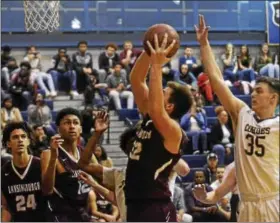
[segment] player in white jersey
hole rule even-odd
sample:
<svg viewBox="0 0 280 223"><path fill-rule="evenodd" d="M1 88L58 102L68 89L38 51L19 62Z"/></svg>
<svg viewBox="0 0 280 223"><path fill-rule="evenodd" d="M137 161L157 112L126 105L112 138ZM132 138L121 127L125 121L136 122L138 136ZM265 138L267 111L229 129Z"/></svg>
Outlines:
<svg viewBox="0 0 280 223"><path fill-rule="evenodd" d="M279 117L274 117L276 108L279 104L279 97L280 85L279 80L265 77L258 79L254 88L252 95L252 110L243 102L234 96L224 82L221 72L216 62L208 40L208 28L205 24L204 17L200 15L200 20L199 27L196 27L197 40L199 41L202 61L209 78L212 87L222 104L231 116L235 134L235 141L236 149L235 153L236 171L236 178L241 200L240 213L238 221L248 222L261 221L271 222L279 221Z"/></svg>

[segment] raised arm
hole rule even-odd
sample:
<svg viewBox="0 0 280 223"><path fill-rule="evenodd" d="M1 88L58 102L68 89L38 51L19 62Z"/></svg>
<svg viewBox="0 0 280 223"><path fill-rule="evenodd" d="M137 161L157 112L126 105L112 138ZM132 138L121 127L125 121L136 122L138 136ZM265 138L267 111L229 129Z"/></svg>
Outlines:
<svg viewBox="0 0 280 223"><path fill-rule="evenodd" d="M167 44L167 39L168 37L166 33L160 48L159 46L157 34L155 34L155 50L152 46L149 41L148 43L151 53L151 61L152 65L151 70L149 84L149 98L148 103L149 111L149 115L157 129L164 138L164 143L165 147L169 152L174 154L178 153L179 146L182 136L181 129L179 125L175 120L171 119L165 109L164 104L164 97L162 85L162 65L170 60L166 56L174 46L175 40L166 48ZM171 134L173 136L170 138Z"/></svg>
<svg viewBox="0 0 280 223"><path fill-rule="evenodd" d="M95 133L90 138L85 148L82 153L80 158L78 162L79 167L84 171L88 173L101 179L102 179L103 172L103 168L101 165L96 162L91 163L92 156L98 142L104 131L108 128L109 118L108 114L106 112L102 111L103 112L98 112L98 113L95 120Z"/></svg>
<svg viewBox="0 0 280 223"><path fill-rule="evenodd" d="M148 73L150 65L150 60L148 55L144 52L139 56L131 72L130 77L131 88L134 96L134 98L138 108L142 115L144 115L148 113L148 98L149 92L148 88L146 84L146 77Z"/></svg>
<svg viewBox="0 0 280 223"><path fill-rule="evenodd" d="M190 169L187 163L181 158L174 167L174 169L179 176L183 176L182 177L187 175L190 171Z"/></svg>
<svg viewBox="0 0 280 223"><path fill-rule="evenodd" d="M239 112L242 107L245 106L245 103L235 97L227 86L224 82L222 74L216 62L215 58L208 40L208 31L209 27L206 27L204 18L201 14L199 17L200 22L199 23L199 28L195 27L196 29L197 40L199 41L202 60L203 65L209 78L211 86L218 97L220 101L225 108L230 114L234 123L237 123L238 115Z"/></svg>

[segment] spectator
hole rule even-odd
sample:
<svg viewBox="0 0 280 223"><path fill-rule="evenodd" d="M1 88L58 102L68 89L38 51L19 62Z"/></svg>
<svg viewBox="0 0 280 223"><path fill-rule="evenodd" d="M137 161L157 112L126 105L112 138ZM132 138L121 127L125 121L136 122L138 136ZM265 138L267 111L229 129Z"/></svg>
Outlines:
<svg viewBox="0 0 280 223"><path fill-rule="evenodd" d="M52 119L52 114L50 108L45 104L44 97L42 94L38 93L34 98L33 104L30 104L28 107L28 123L32 126L37 125L41 125L45 127L48 135L53 135L55 134L55 130L53 129L51 125Z"/></svg>
<svg viewBox="0 0 280 223"><path fill-rule="evenodd" d="M195 57L193 56L193 52L192 48L188 47L186 47L184 52L184 56L183 56L179 58L179 66L178 70L181 71L182 65L183 64L187 64L189 72L190 71L192 71L192 69L197 67L198 65L197 66L197 61Z"/></svg>
<svg viewBox="0 0 280 223"><path fill-rule="evenodd" d="M204 167L205 181L208 185L209 184L213 183L216 179L216 175L218 163L218 158L217 154L213 153L209 153L207 157L207 165L206 163Z"/></svg>
<svg viewBox="0 0 280 223"><path fill-rule="evenodd" d="M239 81L247 81L251 84L253 88L255 84L255 73L252 67L254 62L253 59L249 53L249 49L246 45L242 45L240 49L240 55L238 55L238 70L237 74Z"/></svg>
<svg viewBox="0 0 280 223"><path fill-rule="evenodd" d="M225 52L222 56L221 58L223 65L223 73L224 79L225 81L229 81L233 84L234 83L236 79L237 65L237 58L234 51L234 47L233 44L229 43L228 43L225 48ZM229 85L231 85L230 83Z"/></svg>
<svg viewBox="0 0 280 223"><path fill-rule="evenodd" d="M59 90L61 85L59 85L60 81L58 80L62 80L67 79L67 81L72 84L71 85L70 95L74 97L78 95L78 94L76 90L76 73L72 69L72 65L70 57L67 54L67 50L64 48L59 48L58 50L58 54L55 55L52 59L53 68L49 71L52 77L54 84L55 88L57 91Z"/></svg>
<svg viewBox="0 0 280 223"><path fill-rule="evenodd" d="M10 55L11 53L12 48L10 46L6 45L2 47L1 50L2 51L1 58L1 68L6 67L8 63L8 62L10 59L14 59L15 58Z"/></svg>
<svg viewBox="0 0 280 223"><path fill-rule="evenodd" d="M134 97L131 91L126 90L128 86L127 80L126 76L122 75L121 72L122 67L121 64L116 64L114 68L114 70L113 74L109 75L107 79L107 83L108 87L109 97L113 100L115 107L117 110L122 109L121 102L120 98L126 98L127 100L127 108L129 109L133 109L134 103Z"/></svg>
<svg viewBox="0 0 280 223"><path fill-rule="evenodd" d="M210 144L213 152L215 152L218 156L219 160L219 164L224 164L224 163L228 164L232 162L233 161L234 137L230 122L229 121L228 114L225 110L223 106L218 106L215 108L215 112L218 118L218 122L212 126L210 135L209 140L210 138Z"/></svg>
<svg viewBox="0 0 280 223"><path fill-rule="evenodd" d="M21 62L20 66L20 70L16 73L14 73L11 79L11 85L9 91L12 95L13 101L16 107L23 111L26 110L29 103L31 99L31 95L33 94L33 86L32 86L30 78L31 74L31 66L29 62Z"/></svg>
<svg viewBox="0 0 280 223"><path fill-rule="evenodd" d="M169 61L167 64L163 65L162 70L162 77L163 85L164 89L166 87L168 82L170 81L174 81L175 75L175 71L171 68L171 64Z"/></svg>
<svg viewBox="0 0 280 223"><path fill-rule="evenodd" d="M95 76L98 80L98 72L93 67L92 54L87 51L88 49L88 43L85 41L80 41L78 44L78 52L74 53L73 56L72 63L73 61L73 69L75 70L76 74L76 84L78 93L83 93L86 88L88 84L89 78L91 76Z"/></svg>
<svg viewBox="0 0 280 223"><path fill-rule="evenodd" d="M193 105L190 111L181 118L180 124L182 128L186 131L188 137L192 139L193 154L198 154L200 153L199 148L199 141L201 141L202 147L202 151L207 154L207 135L205 131L206 127L206 118L202 112L200 111L202 110L197 109L196 104L197 103L193 102Z"/></svg>
<svg viewBox="0 0 280 223"><path fill-rule="evenodd" d="M256 68L260 75L264 76L268 76L272 78L276 78L279 79L279 65L277 64L273 64L273 59L270 53L268 44L266 43L265 42L262 46L260 54L257 61L257 65Z"/></svg>
<svg viewBox="0 0 280 223"><path fill-rule="evenodd" d="M104 83L108 75L112 74L113 73L115 64L120 63L120 58L118 54L116 52L118 48L116 44L112 43L110 43L105 46L106 51L100 54L99 57L98 61L99 65L99 78L101 83ZM124 70L121 71L121 72L126 75L126 71Z"/></svg>
<svg viewBox="0 0 280 223"><path fill-rule="evenodd" d="M279 47L278 47L274 55L273 56L273 64L275 65L279 64L277 65L280 66L280 54Z"/></svg>
<svg viewBox="0 0 280 223"><path fill-rule="evenodd" d="M182 64L180 70L176 72L175 77L175 81L184 85L186 85L186 84L195 88L197 87L197 81L195 77L190 71L187 64Z"/></svg>
<svg viewBox="0 0 280 223"><path fill-rule="evenodd" d="M196 171L195 173L194 182L186 187L184 193L185 191L185 202L187 209L192 216L194 222L208 222L225 221L225 219L221 212L218 210L218 206L216 205L210 205L204 204L199 201L195 198L192 189L198 184L204 184L205 182L205 176L203 171ZM207 192L209 192L213 190L208 184L205 184L205 188Z"/></svg>
<svg viewBox="0 0 280 223"><path fill-rule="evenodd" d="M7 64L3 67L2 66L1 75L1 86L4 90L8 90L10 86L10 82L11 76L15 73L19 71L19 70L16 59L14 58L12 58L8 60Z"/></svg>
<svg viewBox="0 0 280 223"><path fill-rule="evenodd" d="M126 70L127 72L127 74L129 74L133 67L137 59L140 55L142 52L143 51L133 48L133 45L131 41L125 41L123 46L124 48L124 50L120 53L120 57L121 63Z"/></svg>
<svg viewBox="0 0 280 223"><path fill-rule="evenodd" d="M31 74L30 79L32 86L36 80L36 82L40 88L40 89L44 90L46 97L55 97L57 96L57 92L55 90L54 83L52 78L50 74L43 72L42 73L41 57L40 53L37 50L35 46L31 46L27 48L27 53L23 60L29 62L31 66ZM45 82L47 83L48 87L46 86Z"/></svg>
<svg viewBox="0 0 280 223"><path fill-rule="evenodd" d="M101 145L97 145L94 151L94 153L98 161L102 166L110 168L111 167L113 167L113 163L111 158L107 156L107 154L105 150Z"/></svg>
<svg viewBox="0 0 280 223"><path fill-rule="evenodd" d="M30 146L31 154L35 156L40 157L42 151L48 148L49 144L49 139L46 134L43 125L39 125L41 124L37 125L34 125L33 128L33 139Z"/></svg>
<svg viewBox="0 0 280 223"><path fill-rule="evenodd" d="M20 112L18 108L13 105L13 102L11 97L10 96L6 96L3 101L1 107L1 129L3 130L8 123L15 122L19 122L23 121L23 119Z"/></svg>
<svg viewBox="0 0 280 223"><path fill-rule="evenodd" d="M208 105L213 105L214 103L214 97L212 87L211 87L209 79L207 74L203 72L199 74L197 78L197 84L199 88L199 90L203 96L205 100L207 106Z"/></svg>
<svg viewBox="0 0 280 223"><path fill-rule="evenodd" d="M179 187L175 185L173 194L172 201L176 209L177 213L177 222L192 222L192 216L186 213L186 210L184 198L184 191Z"/></svg>

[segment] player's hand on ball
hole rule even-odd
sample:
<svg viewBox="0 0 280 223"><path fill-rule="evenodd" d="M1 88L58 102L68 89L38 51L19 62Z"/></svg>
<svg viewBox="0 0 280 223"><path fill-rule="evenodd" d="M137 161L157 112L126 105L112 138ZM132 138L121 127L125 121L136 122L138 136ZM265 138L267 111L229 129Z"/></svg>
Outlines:
<svg viewBox="0 0 280 223"><path fill-rule="evenodd" d="M205 188L205 184L197 184L199 185L194 185L196 186L192 189L193 191L193 193L196 199L202 201L206 199L207 195L206 189Z"/></svg>
<svg viewBox="0 0 280 223"><path fill-rule="evenodd" d="M147 41L147 44L150 50L151 54L150 59L151 57L151 62L152 64L163 65L170 61L171 58L168 58L167 56L174 46L176 42L176 40L173 40L171 44L168 46L167 47L168 34L166 33L162 42L161 46L159 46L158 36L156 33L154 37L155 46L155 50L149 41Z"/></svg>
<svg viewBox="0 0 280 223"><path fill-rule="evenodd" d="M51 151L55 152L58 156L58 149L62 144L64 141L59 134L55 134L57 135L52 136L50 142L50 147Z"/></svg>
<svg viewBox="0 0 280 223"><path fill-rule="evenodd" d="M205 20L203 15L199 15L199 26L198 28L195 24L195 28L197 40L201 45L203 45L207 44L208 40L208 31L210 27L211 26L206 26Z"/></svg>
<svg viewBox="0 0 280 223"><path fill-rule="evenodd" d="M101 133L102 133L108 128L109 124L109 116L107 112L105 111L102 111L98 112L95 118L94 128L96 132Z"/></svg>

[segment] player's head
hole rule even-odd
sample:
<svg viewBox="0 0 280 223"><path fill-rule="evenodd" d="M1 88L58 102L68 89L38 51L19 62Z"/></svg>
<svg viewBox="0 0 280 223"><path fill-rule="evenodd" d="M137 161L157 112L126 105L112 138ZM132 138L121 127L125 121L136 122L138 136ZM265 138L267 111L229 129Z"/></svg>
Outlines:
<svg viewBox="0 0 280 223"><path fill-rule="evenodd" d="M102 160L107 160L108 156L107 157L107 153L104 147L98 144L95 149L94 151L95 157L96 155L97 160L101 161Z"/></svg>
<svg viewBox="0 0 280 223"><path fill-rule="evenodd" d="M125 41L124 43L124 47L123 45L125 51L130 50L134 49L133 48L133 45L131 41Z"/></svg>
<svg viewBox="0 0 280 223"><path fill-rule="evenodd" d="M11 149L11 153L14 155L20 155L18 154L28 153L28 148L30 144L31 134L32 134L32 130L28 125L26 122L14 122L6 125L3 131L2 143L5 148Z"/></svg>
<svg viewBox="0 0 280 223"><path fill-rule="evenodd" d="M132 127L125 130L120 136L120 147L125 154L128 156L133 146L133 143L136 137L136 133L137 129L136 127Z"/></svg>
<svg viewBox="0 0 280 223"><path fill-rule="evenodd" d="M108 56L113 56L117 50L118 49L117 45L113 43L110 43L105 46L106 52Z"/></svg>
<svg viewBox="0 0 280 223"><path fill-rule="evenodd" d="M225 166L223 165L219 165L217 168L216 175L216 179L220 181L221 182L223 178L225 170Z"/></svg>
<svg viewBox="0 0 280 223"><path fill-rule="evenodd" d="M193 102L193 98L190 90L187 86L174 82L169 82L168 81L167 86L164 90L164 103L165 109L171 118L178 119L179 119L185 114L189 111L192 106Z"/></svg>
<svg viewBox="0 0 280 223"><path fill-rule="evenodd" d="M71 142L75 142L80 138L80 134L82 133L81 119L81 115L79 111L73 108L68 107L70 108L65 108L59 111L57 115L56 122L58 132L65 141Z"/></svg>
<svg viewBox="0 0 280 223"><path fill-rule="evenodd" d="M227 124L228 120L228 114L224 108L223 106L218 106L215 108L215 112L219 121L222 125Z"/></svg>
<svg viewBox="0 0 280 223"><path fill-rule="evenodd" d="M207 158L207 162L208 166L210 169L214 169L217 168L218 162L218 158L217 154L213 153L209 153L211 154L208 154Z"/></svg>
<svg viewBox="0 0 280 223"><path fill-rule="evenodd" d="M87 51L88 45L87 41L83 41L85 40L81 41L78 43L78 48L81 53L85 53Z"/></svg>
<svg viewBox="0 0 280 223"><path fill-rule="evenodd" d="M256 84L251 95L252 109L252 110L256 112L257 115L262 113L263 110L267 110L269 107L274 112L276 108L279 103L280 98L279 100L280 94L279 96L280 88L280 82L278 79L267 77L262 77L258 79L257 78Z"/></svg>
<svg viewBox="0 0 280 223"><path fill-rule="evenodd" d="M194 178L195 185L196 184L201 184L205 183L205 175L203 171L195 171Z"/></svg>

